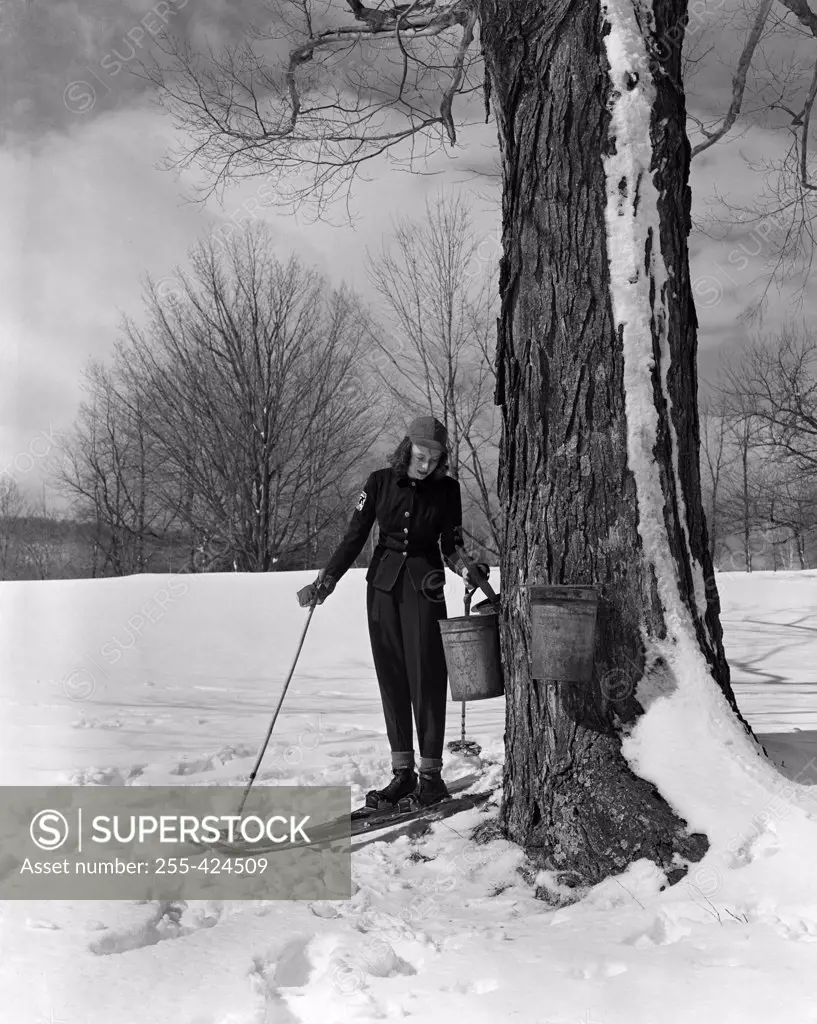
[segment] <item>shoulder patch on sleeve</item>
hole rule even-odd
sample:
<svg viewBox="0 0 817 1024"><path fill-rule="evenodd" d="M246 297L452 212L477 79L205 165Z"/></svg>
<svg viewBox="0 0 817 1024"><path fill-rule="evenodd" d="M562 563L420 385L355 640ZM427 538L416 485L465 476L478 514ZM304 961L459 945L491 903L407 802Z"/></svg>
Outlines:
<svg viewBox="0 0 817 1024"><path fill-rule="evenodd" d="M365 505L368 496L365 490L360 492L357 503L355 507L355 511L360 512L362 511Z"/></svg>

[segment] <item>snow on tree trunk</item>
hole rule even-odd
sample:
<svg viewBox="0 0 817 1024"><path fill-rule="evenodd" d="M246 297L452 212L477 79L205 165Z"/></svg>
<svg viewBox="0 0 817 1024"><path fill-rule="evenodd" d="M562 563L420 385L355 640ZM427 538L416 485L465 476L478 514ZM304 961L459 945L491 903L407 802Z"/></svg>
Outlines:
<svg viewBox="0 0 817 1024"><path fill-rule="evenodd" d="M647 856L677 881L707 850L707 837L688 828L652 782L635 773L622 751L622 740L654 700L677 689L680 656L698 671L745 737L731 691L701 497L696 366L696 319L689 279L687 237L690 227L689 154L677 35L687 4L679 0L572 4L563 0L482 0L481 27L503 160L503 240L497 398L504 412L499 489L507 520L502 556L503 601L502 648L508 677L504 827L561 884L572 888L597 881ZM601 600L593 685L533 681L530 674L530 609L525 587L531 583L595 584Z"/></svg>

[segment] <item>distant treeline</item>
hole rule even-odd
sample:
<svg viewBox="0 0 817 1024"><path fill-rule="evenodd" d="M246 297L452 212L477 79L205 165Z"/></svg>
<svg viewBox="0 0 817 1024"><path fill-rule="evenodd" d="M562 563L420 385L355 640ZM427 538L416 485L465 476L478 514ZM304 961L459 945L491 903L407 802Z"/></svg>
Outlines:
<svg viewBox="0 0 817 1024"><path fill-rule="evenodd" d="M49 514L45 516L25 515L15 519L0 518L0 580L37 580L108 577L136 573L234 572L235 566L227 554L217 546L179 531L170 531L162 537L149 537L141 547L141 566L123 574L121 564L115 565L109 556L112 540L92 522L82 522ZM311 558L303 553L284 555L271 566L271 571L311 568ZM342 532L340 526L333 536L327 535L318 550L318 561L324 561ZM364 565L375 541L374 533L357 563Z"/></svg>
<svg viewBox="0 0 817 1024"><path fill-rule="evenodd" d="M117 572L106 552L110 550L110 538L99 537L96 524L49 516L25 515L13 521L0 518L0 580L37 580L110 577L138 572L151 573L231 572L236 568L224 551L181 532L170 532L162 538L149 538L143 548L143 565L129 573ZM817 529L809 530L799 546L789 532L754 529L750 536L751 561L753 570L785 570L817 567ZM305 552L285 554L272 565L269 571L302 570L323 564L342 535L344 523L339 522L334 530L326 532L314 558ZM734 533L719 543L716 566L721 572L745 571L744 536ZM360 567L367 565L377 538L376 526L369 541L355 564ZM484 553L483 557L494 563L493 555Z"/></svg>

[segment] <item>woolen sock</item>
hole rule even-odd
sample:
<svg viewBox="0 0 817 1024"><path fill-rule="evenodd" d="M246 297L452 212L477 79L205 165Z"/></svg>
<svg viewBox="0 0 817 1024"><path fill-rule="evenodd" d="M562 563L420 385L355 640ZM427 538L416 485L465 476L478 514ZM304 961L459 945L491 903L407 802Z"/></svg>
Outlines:
<svg viewBox="0 0 817 1024"><path fill-rule="evenodd" d="M415 754L413 750L410 751L391 751L392 768L395 770L413 769L415 765Z"/></svg>
<svg viewBox="0 0 817 1024"><path fill-rule="evenodd" d="M419 763L419 770L422 772L440 772L443 766L443 760L440 758L431 758L421 757Z"/></svg>

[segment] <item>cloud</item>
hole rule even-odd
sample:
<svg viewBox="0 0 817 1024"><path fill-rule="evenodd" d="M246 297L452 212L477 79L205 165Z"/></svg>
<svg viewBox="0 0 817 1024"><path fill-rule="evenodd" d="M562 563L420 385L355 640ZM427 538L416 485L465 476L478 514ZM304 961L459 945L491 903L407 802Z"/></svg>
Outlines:
<svg viewBox="0 0 817 1024"><path fill-rule="evenodd" d="M73 131L77 117L86 120L127 107L150 89L138 75L139 63L160 55L156 42L163 31L202 45L207 37L216 43L233 41L245 34L251 21L263 11L263 0L237 0L229 5L221 0L119 0L0 0L0 44L3 48L4 91L0 100L5 137L14 141L39 139L51 132Z"/></svg>
<svg viewBox="0 0 817 1024"><path fill-rule="evenodd" d="M0 212L5 228L0 249L0 323L13 370L3 381L0 463L51 420L67 425L77 404L80 369L89 357L104 357L110 352L121 311L133 312L140 293L139 277L147 268L161 274L180 258L202 227L201 212L180 202L172 176L154 170L150 162L161 155L167 142L154 115L138 109L106 116L70 133L51 135L32 150L16 149L0 153Z"/></svg>

